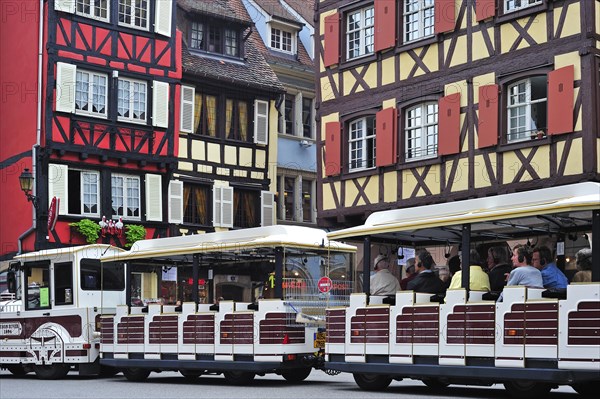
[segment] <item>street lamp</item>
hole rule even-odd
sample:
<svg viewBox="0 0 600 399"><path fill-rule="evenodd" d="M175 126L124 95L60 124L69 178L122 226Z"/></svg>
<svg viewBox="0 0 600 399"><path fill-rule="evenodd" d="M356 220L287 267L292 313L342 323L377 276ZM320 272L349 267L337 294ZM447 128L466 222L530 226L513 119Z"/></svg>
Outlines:
<svg viewBox="0 0 600 399"><path fill-rule="evenodd" d="M37 197L31 194L33 187L35 178L28 168L25 168L19 177L20 185L21 189L26 195L28 201L33 203L34 207L38 207Z"/></svg>

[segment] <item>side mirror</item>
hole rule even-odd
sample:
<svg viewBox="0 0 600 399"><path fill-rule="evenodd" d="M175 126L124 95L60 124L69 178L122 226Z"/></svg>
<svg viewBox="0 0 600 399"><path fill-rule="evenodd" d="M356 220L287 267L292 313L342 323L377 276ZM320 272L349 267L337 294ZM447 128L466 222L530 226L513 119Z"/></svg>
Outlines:
<svg viewBox="0 0 600 399"><path fill-rule="evenodd" d="M11 270L7 272L7 279L8 291L11 293L16 293L17 289L16 288L16 276L14 271Z"/></svg>

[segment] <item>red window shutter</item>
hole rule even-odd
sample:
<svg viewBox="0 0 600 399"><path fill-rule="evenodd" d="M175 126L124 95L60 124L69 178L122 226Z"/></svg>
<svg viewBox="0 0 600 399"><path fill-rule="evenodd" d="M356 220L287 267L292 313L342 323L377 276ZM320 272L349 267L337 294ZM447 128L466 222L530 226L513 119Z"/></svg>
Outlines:
<svg viewBox="0 0 600 399"><path fill-rule="evenodd" d="M493 17L495 14L495 0L476 0L476 17L477 21L482 21L489 18Z"/></svg>
<svg viewBox="0 0 600 399"><path fill-rule="evenodd" d="M441 33L446 32L453 31L455 27L455 0L435 0L435 33Z"/></svg>
<svg viewBox="0 0 600 399"><path fill-rule="evenodd" d="M573 111L574 103L574 66L570 65L553 71L548 74L548 135L568 133L572 132L574 127Z"/></svg>
<svg viewBox="0 0 600 399"><path fill-rule="evenodd" d="M375 0L375 43L374 41L375 51L381 51L395 46L396 32L396 0Z"/></svg>
<svg viewBox="0 0 600 399"><path fill-rule="evenodd" d="M460 152L460 147L459 143L460 137L460 94L456 93L439 99L438 108L438 155L445 155L456 154Z"/></svg>
<svg viewBox="0 0 600 399"><path fill-rule="evenodd" d="M397 121L397 110L394 108L387 108L376 113L376 166L378 167L396 164L397 146L397 131L396 127Z"/></svg>
<svg viewBox="0 0 600 399"><path fill-rule="evenodd" d="M340 54L340 13L335 14L325 18L324 47L324 66L327 67L338 63Z"/></svg>
<svg viewBox="0 0 600 399"><path fill-rule="evenodd" d="M479 110L478 133L478 148L483 148L497 145L498 141L498 136L499 96L499 85L491 85L481 86L479 89Z"/></svg>
<svg viewBox="0 0 600 399"><path fill-rule="evenodd" d="M341 126L340 122L327 122L325 128L326 133L325 148L326 152L325 157L325 171L327 176L332 176L339 175L341 170L341 142L340 138L341 132Z"/></svg>

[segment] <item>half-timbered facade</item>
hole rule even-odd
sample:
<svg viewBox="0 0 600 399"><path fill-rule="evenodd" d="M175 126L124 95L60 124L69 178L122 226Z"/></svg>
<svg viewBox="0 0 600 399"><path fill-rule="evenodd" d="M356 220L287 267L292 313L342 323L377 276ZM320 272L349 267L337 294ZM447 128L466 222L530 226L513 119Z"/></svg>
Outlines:
<svg viewBox="0 0 600 399"><path fill-rule="evenodd" d="M600 0L386 0L344 1L323 0L318 3L319 30L316 43L319 87L317 98L320 160L319 165L320 194L318 200L319 222L325 226L337 227L362 223L371 211L458 200L600 179L600 119L598 112L600 101Z"/></svg>
<svg viewBox="0 0 600 399"><path fill-rule="evenodd" d="M274 101L283 93L283 87L257 48L258 37L248 13L240 0L210 0L202 1L178 0L177 25L183 35L181 113L179 128L178 161L176 175L178 182L177 189L182 200L181 208L172 208L173 215L179 211L180 229L181 235L235 228L245 228L274 224L274 202L277 150L277 112Z"/></svg>
<svg viewBox="0 0 600 399"><path fill-rule="evenodd" d="M314 105L315 91L314 62L314 0L244 0L244 5L252 18L261 39L259 49L285 88L286 93L278 98L277 148L276 205L277 222L281 224L316 224L316 132Z"/></svg>
<svg viewBox="0 0 600 399"><path fill-rule="evenodd" d="M37 202L33 226L26 215L30 206L21 193L5 201L12 212L20 213L20 221L8 227L3 220L3 242L22 240L28 244L19 251L85 243L85 238L68 224L89 218L96 226L103 221L107 224L99 240L121 246L126 244L125 232L130 224L144 226L148 237L166 236L169 221L167 193L176 157L175 127L178 123L179 82L181 75L181 36L176 32L174 3L167 1L132 1L55 0L44 3L35 22L3 35L3 59L17 60L22 53L35 62L36 70L28 65L26 75L12 70L13 78L22 79L24 86L36 88L41 99L36 117L35 108L11 103L2 109L17 113L10 124L2 127L2 138L19 134L19 139L12 144L13 158L3 156L3 168L17 165L14 178L2 184L12 192L18 184L16 178L24 166L34 170ZM38 26L41 37L28 34L29 40L20 46L19 31L36 31ZM56 224L46 221L49 212L59 214ZM18 152L18 146L30 147L27 153ZM27 121L22 129L18 124L18 120ZM7 229L15 230L5 236Z"/></svg>

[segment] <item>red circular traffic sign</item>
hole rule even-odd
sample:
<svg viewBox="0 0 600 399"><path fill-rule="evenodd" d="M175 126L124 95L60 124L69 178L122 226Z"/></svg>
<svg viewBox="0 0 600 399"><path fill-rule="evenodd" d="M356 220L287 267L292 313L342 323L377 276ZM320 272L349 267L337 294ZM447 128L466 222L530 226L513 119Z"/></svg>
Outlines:
<svg viewBox="0 0 600 399"><path fill-rule="evenodd" d="M319 291L323 293L327 293L331 290L333 285L332 281L329 277L325 276L325 277L320 278L318 282L318 287Z"/></svg>

